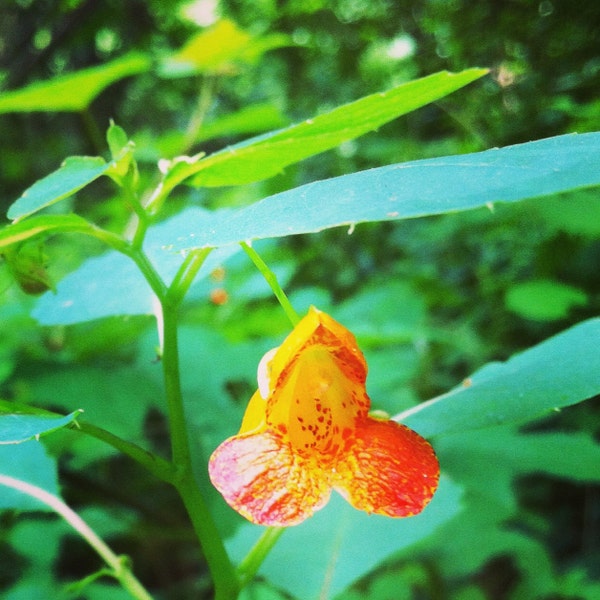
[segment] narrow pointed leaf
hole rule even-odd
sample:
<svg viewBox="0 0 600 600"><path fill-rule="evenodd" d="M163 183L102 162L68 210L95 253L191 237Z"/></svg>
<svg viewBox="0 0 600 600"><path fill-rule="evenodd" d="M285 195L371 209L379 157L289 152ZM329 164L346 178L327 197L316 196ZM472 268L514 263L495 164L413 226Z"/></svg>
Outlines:
<svg viewBox="0 0 600 600"><path fill-rule="evenodd" d="M271 196L239 210L226 210L210 213L202 211L190 215L186 231L182 229L173 246L174 250L221 246L251 240L315 232L342 225L351 226L364 222L399 220L490 206L493 202L514 202L600 184L600 132L579 135L572 134L476 153L421 160L382 167L315 182Z"/></svg>
<svg viewBox="0 0 600 600"><path fill-rule="evenodd" d="M14 220L23 218L71 196L81 189L101 176L107 171L110 165L100 157L88 157L74 156L66 159L58 169L32 185L8 208L7 218Z"/></svg>
<svg viewBox="0 0 600 600"><path fill-rule="evenodd" d="M597 348L600 337L600 317L583 322L515 356L503 363L490 363L477 372L462 385L446 394L424 403L395 417L425 437L443 434L454 433L508 423L520 423L548 414L553 410L580 402L600 393L600 353Z"/></svg>
<svg viewBox="0 0 600 600"><path fill-rule="evenodd" d="M471 69L458 73L441 72L404 84L385 92L369 95L349 104L338 107L331 111L287 128L247 140L204 158L199 157L175 162L162 183L167 191L187 178L194 177L187 182L197 186L214 186L237 185L258 181L278 174L284 167L298 162L308 157L333 148L344 142L369 132L400 116L441 98L481 77L488 72L484 69Z"/></svg>
<svg viewBox="0 0 600 600"><path fill-rule="evenodd" d="M83 218L73 214L65 215L46 215L34 216L24 221L20 221L0 229L0 250L4 247L27 240L41 234L63 232L72 232L89 233L94 230L94 226Z"/></svg>
<svg viewBox="0 0 600 600"><path fill-rule="evenodd" d="M74 112L81 111L87 108L94 99L107 87L113 83L125 77L146 71L151 67L151 61L148 56L138 53L132 53L111 62L53 78L51 80L35 82L23 88L4 92L0 94L0 113L43 111L55 112L59 111Z"/></svg>
<svg viewBox="0 0 600 600"><path fill-rule="evenodd" d="M81 411L75 411L66 416L56 415L25 414L5 413L3 412L6 406L0 406L0 444L15 444L38 438L43 435L50 433L73 423Z"/></svg>

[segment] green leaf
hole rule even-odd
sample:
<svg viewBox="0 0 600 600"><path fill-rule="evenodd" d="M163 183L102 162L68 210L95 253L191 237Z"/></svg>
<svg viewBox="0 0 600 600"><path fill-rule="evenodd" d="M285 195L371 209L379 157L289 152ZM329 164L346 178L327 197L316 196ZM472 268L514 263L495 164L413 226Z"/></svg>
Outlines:
<svg viewBox="0 0 600 600"><path fill-rule="evenodd" d="M94 226L83 218L73 214L65 215L51 215L35 216L23 221L19 221L0 229L0 249L26 240L41 234L61 232L74 232L89 233L94 230Z"/></svg>
<svg viewBox="0 0 600 600"><path fill-rule="evenodd" d="M512 202L600 184L600 164L596 158L600 153L600 132L580 135L566 135L477 153L422 160L382 167L312 183L274 195L236 211L226 210L210 213L198 211L172 243L175 250L222 246L243 241L315 232L342 225L351 226L363 222L398 220L490 206L495 202Z"/></svg>
<svg viewBox="0 0 600 600"><path fill-rule="evenodd" d="M85 110L97 96L107 87L113 83L125 77L147 71L151 65L151 60L147 55L139 53L131 53L106 64L81 70L77 72L59 76L47 81L35 82L21 89L8 91L0 94L0 113L17 112L46 111L54 112L59 111L75 112Z"/></svg>
<svg viewBox="0 0 600 600"><path fill-rule="evenodd" d="M108 168L105 173L115 181L119 185L125 185L124 179L129 171L135 178L137 177L137 168L133 160L133 153L135 146L134 142L129 140L127 135L123 128L111 121L110 125L107 131L107 141L111 154L112 160ZM130 169L133 163L134 168L132 172ZM135 185L135 179L131 183Z"/></svg>
<svg viewBox="0 0 600 600"><path fill-rule="evenodd" d="M276 550L266 559L259 572L279 587L304 600L333 597L402 549L411 547L424 539L444 523L448 521L460 511L461 488L443 476L439 488L431 503L420 515L404 519L391 519L387 517L366 514L356 510L334 493L328 505L300 526L289 528L277 543ZM234 560L241 560L260 532L256 526L243 525L227 544Z"/></svg>
<svg viewBox="0 0 600 600"><path fill-rule="evenodd" d="M21 219L69 197L104 174L110 166L100 157L85 157L75 156L65 159L60 168L35 183L24 192L8 209L7 218L14 220Z"/></svg>
<svg viewBox="0 0 600 600"><path fill-rule="evenodd" d="M570 309L587 304L587 296L584 291L558 281L544 280L536 280L527 282L516 284L508 290L505 299L506 307L522 317L538 321L551 321L567 317Z"/></svg>
<svg viewBox="0 0 600 600"><path fill-rule="evenodd" d="M27 414L5 413L6 409L10 409L10 403L0 403L0 445L5 444L16 444L35 439L69 425L75 421L77 417L82 411L78 410L73 412L66 416L42 414Z"/></svg>
<svg viewBox="0 0 600 600"><path fill-rule="evenodd" d="M490 363L477 372L461 386L439 397L424 403L399 415L395 418L427 437L443 434L456 433L506 423L521 423L549 413L553 410L580 402L600 393L600 353L597 348L600 337L600 317L583 322L513 357L504 363Z"/></svg>
<svg viewBox="0 0 600 600"><path fill-rule="evenodd" d="M156 340L152 339L154 346L144 348L145 354L139 365L128 365L124 367L115 364L109 370L99 367L56 365L50 367L36 366L34 370L28 370L23 373L28 382L31 397L36 398L38 404L55 410L67 412L76 406L84 411L86 421L104 429L121 438L140 444L144 441L144 420L149 409L156 407L161 394L161 388L153 379L155 371L161 369L151 362L155 355ZM117 450L111 445L98 443L94 438L74 431L47 437L48 444L52 444L55 438L59 438L60 452L72 454L71 463L73 468L87 467L90 463L116 454Z"/></svg>
<svg viewBox="0 0 600 600"><path fill-rule="evenodd" d="M600 196L597 190L578 190L574 193L558 197L549 202L540 202L532 203L531 207L535 212L535 217L545 220L545 225L555 231L565 232L570 235L582 236L595 239L600 237Z"/></svg>
<svg viewBox="0 0 600 600"><path fill-rule="evenodd" d="M519 433L513 425L458 433L443 436L435 445L445 470L466 487L497 501L509 496L517 502L511 486L515 477L533 473L543 473L553 476L580 482L595 483L600 481L600 447L589 434L578 432L568 432ZM499 493L498 486L504 481L505 490ZM489 473L487 467L490 463L497 466Z"/></svg>
<svg viewBox="0 0 600 600"><path fill-rule="evenodd" d="M373 94L293 126L244 141L207 157L181 158L173 161L164 178L163 185L167 193L185 179L194 176L190 184L197 186L213 186L236 185L258 181L278 174L284 167L298 162L308 157L333 148L346 141L367 133L400 116L441 98L481 77L488 72L483 69L470 69L457 74L442 72L398 86L386 92Z"/></svg>
<svg viewBox="0 0 600 600"><path fill-rule="evenodd" d="M110 125L107 131L106 137L110 152L113 159L117 159L128 144L129 143L129 139L124 129L111 121Z"/></svg>
<svg viewBox="0 0 600 600"><path fill-rule="evenodd" d="M56 461L47 455L43 445L36 441L30 441L23 444L0 446L0 474L12 477L40 487L55 495L59 496ZM0 485L0 510L8 509L27 510L50 510L50 508L30 496L16 490Z"/></svg>

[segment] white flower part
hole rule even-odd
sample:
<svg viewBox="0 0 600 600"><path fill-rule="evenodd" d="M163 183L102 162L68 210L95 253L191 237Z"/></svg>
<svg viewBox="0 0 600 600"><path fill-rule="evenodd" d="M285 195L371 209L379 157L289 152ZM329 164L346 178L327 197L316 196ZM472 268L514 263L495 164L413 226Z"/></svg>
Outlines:
<svg viewBox="0 0 600 600"><path fill-rule="evenodd" d="M270 386L270 363L275 354L279 347L277 347L270 350L264 355L259 363L257 371L257 379L259 392L262 398L266 400L269 394Z"/></svg>

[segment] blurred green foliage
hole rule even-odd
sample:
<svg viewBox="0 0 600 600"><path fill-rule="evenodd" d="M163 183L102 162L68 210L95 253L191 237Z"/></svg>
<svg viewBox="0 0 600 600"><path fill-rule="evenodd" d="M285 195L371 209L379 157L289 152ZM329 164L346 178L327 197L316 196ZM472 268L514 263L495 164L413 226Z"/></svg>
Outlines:
<svg viewBox="0 0 600 600"><path fill-rule="evenodd" d="M84 0L57 2L21 0L3 5L0 23L0 83L7 107L26 108L14 89L88 70L94 76L130 55L130 76L121 75L68 103L45 106L1 114L0 201L5 211L28 186L57 169L66 156L107 154L102 134L112 118L131 134L141 168L182 153L209 152L429 73L478 66L492 68L492 77L368 134L245 188L178 189L165 208L174 215L184 206L235 207L306 182L406 160L475 151L565 133L599 130L600 58L596 34L600 5L591 0L575 3L559 0L466 3L462 0L377 1L223 0L219 2ZM518 204L408 221L359 225L353 233L340 229L256 244L301 313L312 303L331 312L355 332L370 364L369 390L375 406L395 414L457 386L488 361L503 360L600 311L600 205L597 188ZM361 525L345 532L351 544L343 566L350 571L320 597L387 599L448 598L452 599L593 598L600 594L600 475L598 471L599 404L596 398L520 428L505 426L434 438L448 486L439 496L440 527L419 543L404 547L399 533L386 549L371 552ZM82 407L88 420L162 455L169 452L153 319L145 315L114 316L70 325L56 323L41 327L31 318L44 308L14 282L14 263L7 257L0 271L0 389L1 397L65 414ZM135 572L159 598L210 597L210 581L184 511L174 493L98 440L66 430L19 446L24 461L35 460L54 487L56 463L64 496L116 549L133 557ZM206 457L224 437L235 432L254 383L259 358L289 330L286 318L245 256L235 255L197 286L182 313L182 374L198 478L204 481ZM96 571L99 562L63 524L45 513L10 510L0 514L0 592L11 598L68 597L65 586ZM265 566L264 576L243 592L243 600L300 597L307 565L330 517L345 518L334 505L282 540ZM56 236L35 247L35 282L51 286L102 250L98 242L79 237ZM65 203L110 230L120 231L132 215L101 179ZM247 50L244 60L231 61L224 46L209 67L184 60L191 45L201 43L206 24L223 17L220 43ZM257 533L245 529L214 493L210 502L234 554L241 557ZM69 597L113 599L128 596L102 579ZM104 262L102 268L120 276L119 264ZM139 177L150 185L153 171L140 168Z"/></svg>

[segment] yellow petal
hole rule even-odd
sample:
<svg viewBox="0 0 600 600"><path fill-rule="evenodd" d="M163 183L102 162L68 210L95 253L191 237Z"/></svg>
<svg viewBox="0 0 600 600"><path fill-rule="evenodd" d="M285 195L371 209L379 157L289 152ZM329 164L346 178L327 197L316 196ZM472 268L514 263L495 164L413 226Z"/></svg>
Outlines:
<svg viewBox="0 0 600 600"><path fill-rule="evenodd" d="M331 460L344 450L353 431L357 418L367 415L370 402L365 390L366 364L353 335L346 329L323 312L311 307L308 316L304 317L276 352L267 367L270 371L269 394L267 401L267 427L285 436L294 450L303 456L318 454L320 460Z"/></svg>
<svg viewBox="0 0 600 600"><path fill-rule="evenodd" d="M266 423L266 400L261 396L260 391L257 390L253 395L249 402L243 418L239 434L244 434L257 431L265 427Z"/></svg>

